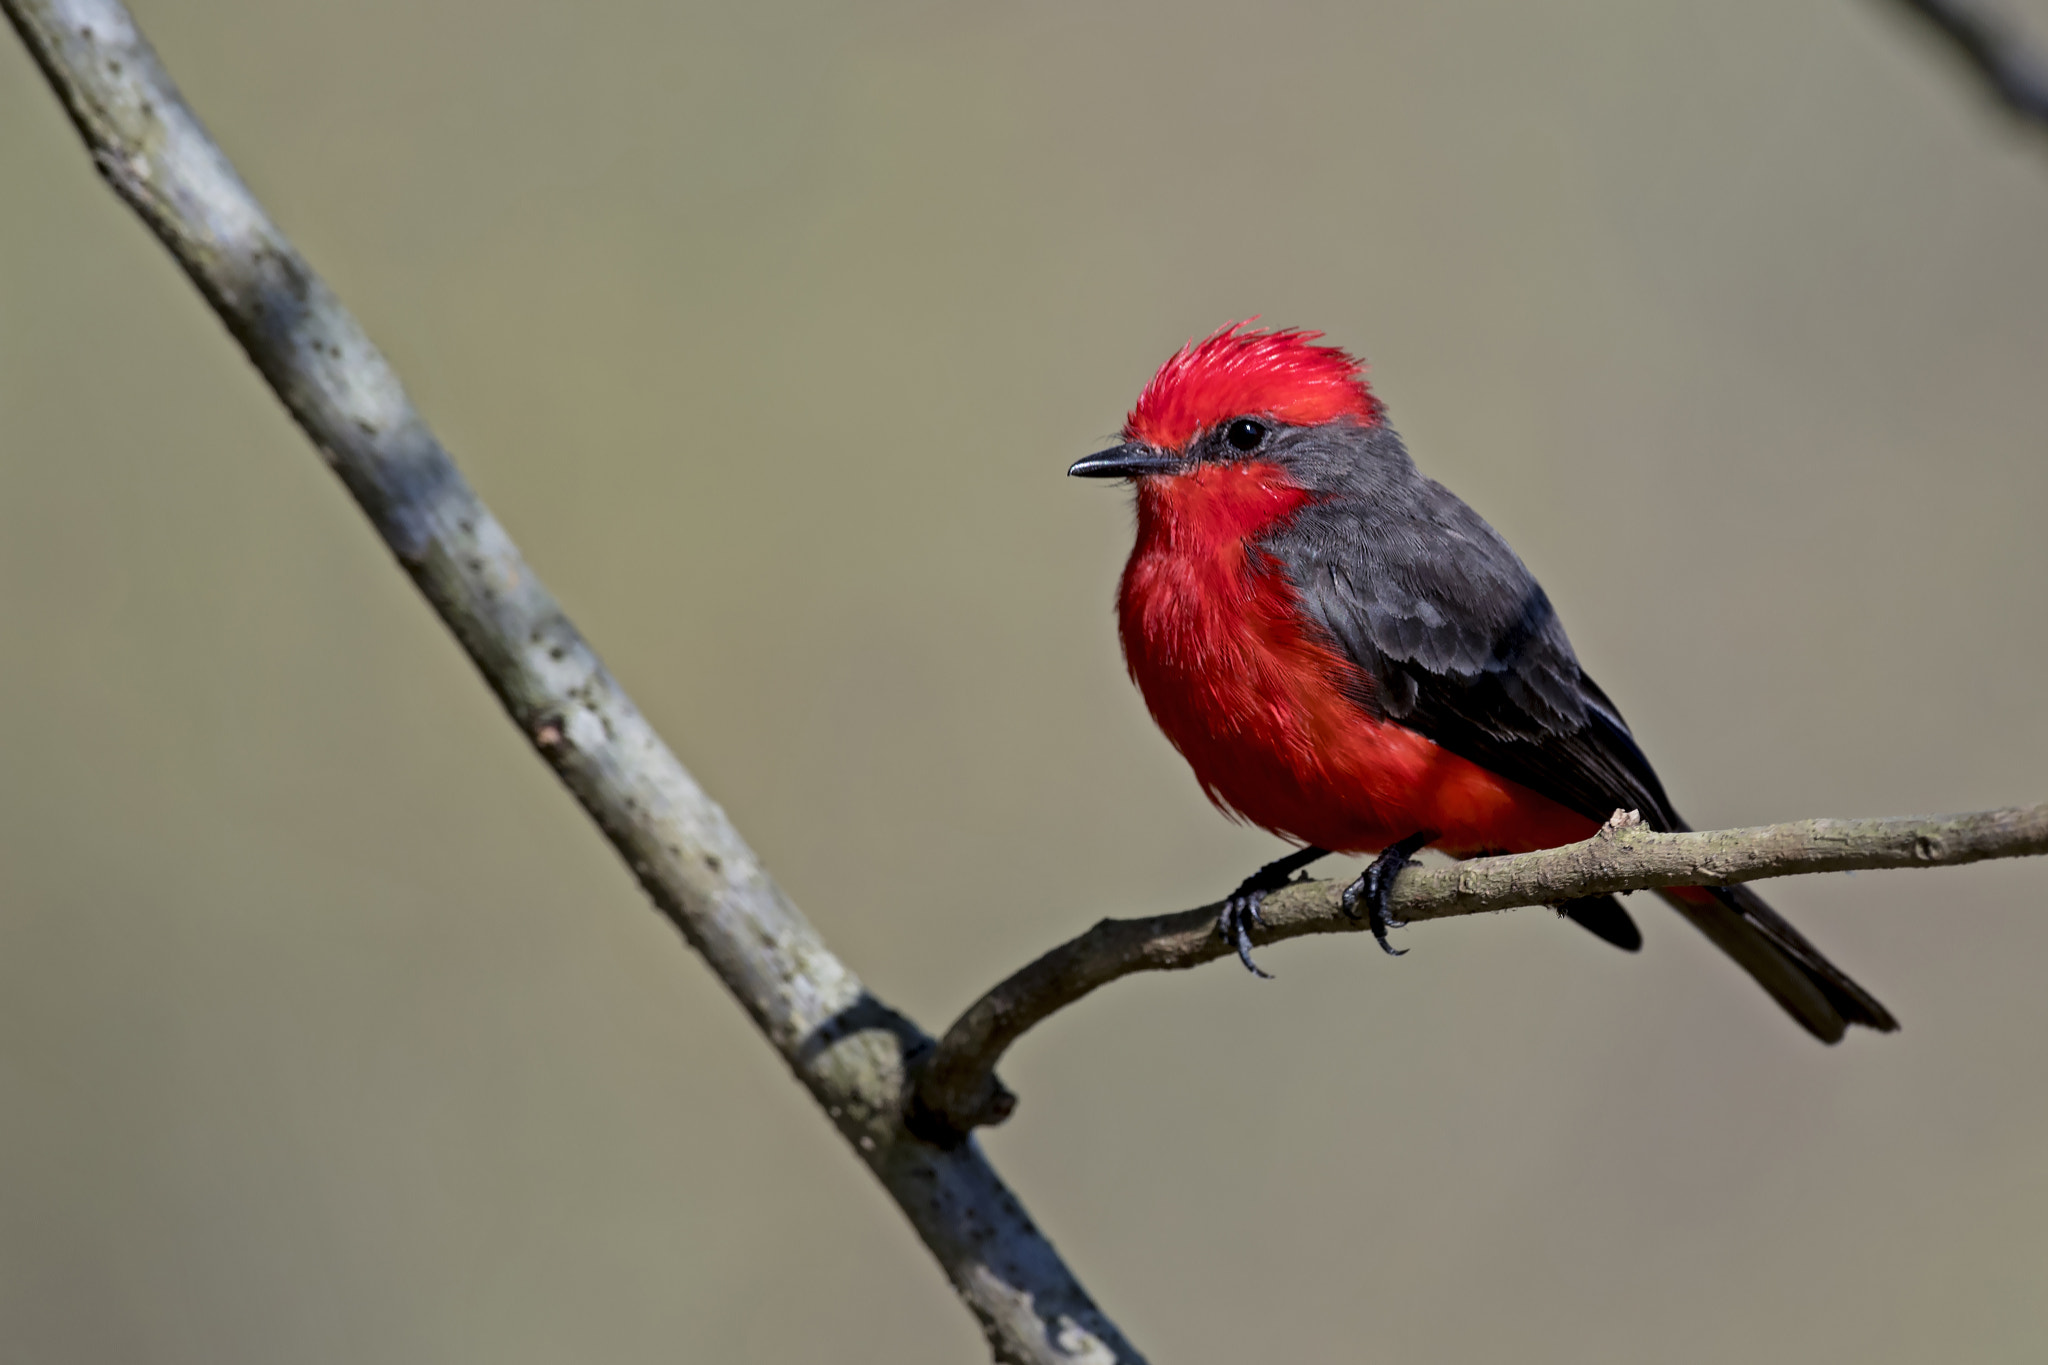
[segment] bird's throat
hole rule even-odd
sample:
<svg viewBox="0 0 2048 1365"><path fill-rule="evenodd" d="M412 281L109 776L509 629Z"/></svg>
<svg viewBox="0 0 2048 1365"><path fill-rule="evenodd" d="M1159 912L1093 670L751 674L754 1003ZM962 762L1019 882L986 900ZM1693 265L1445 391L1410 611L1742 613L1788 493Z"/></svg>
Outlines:
<svg viewBox="0 0 2048 1365"><path fill-rule="evenodd" d="M1143 478L1137 481L1138 554L1160 552L1243 563L1247 542L1277 525L1311 500L1312 495L1292 480L1279 466L1267 463L1203 465L1188 473Z"/></svg>

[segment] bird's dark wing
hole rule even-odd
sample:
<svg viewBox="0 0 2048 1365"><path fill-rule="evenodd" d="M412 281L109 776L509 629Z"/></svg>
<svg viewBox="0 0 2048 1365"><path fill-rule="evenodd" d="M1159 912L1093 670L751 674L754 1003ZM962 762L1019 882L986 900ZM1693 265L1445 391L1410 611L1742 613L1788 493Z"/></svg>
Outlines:
<svg viewBox="0 0 2048 1365"><path fill-rule="evenodd" d="M1619 808L1636 809L1657 829L1682 828L1654 772L1615 707L1581 667L1544 591L1506 543L1479 515L1435 482L1418 478L1404 488L1374 497L1334 497L1309 505L1261 543L1290 579L1313 625L1361 670L1356 699L1375 716L1414 729L1451 752L1597 821Z"/></svg>
<svg viewBox="0 0 2048 1365"><path fill-rule="evenodd" d="M1628 807L1658 830L1684 830L1659 781L1613 704L1583 671L1544 592L1496 531L1446 489L1418 475L1392 432L1375 428L1342 442L1297 437L1296 465L1319 497L1260 541L1276 572L1287 574L1312 625L1356 666L1355 700L1377 718L1405 725L1458 755L1596 821ZM1667 888L1660 892L1815 1036L1833 1043L1851 1022L1889 1032L1898 1024L1885 1008L1826 958L1747 887ZM1632 920L1611 896L1558 907L1582 926L1625 949L1641 943Z"/></svg>

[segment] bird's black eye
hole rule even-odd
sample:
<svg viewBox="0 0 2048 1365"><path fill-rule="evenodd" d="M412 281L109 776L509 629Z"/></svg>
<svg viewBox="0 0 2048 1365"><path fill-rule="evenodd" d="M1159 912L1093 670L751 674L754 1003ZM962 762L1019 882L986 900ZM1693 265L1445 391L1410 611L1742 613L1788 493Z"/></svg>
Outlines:
<svg viewBox="0 0 2048 1365"><path fill-rule="evenodd" d="M1225 432L1225 438L1231 446L1240 451L1248 452L1257 448L1267 435L1267 429L1263 424L1248 418L1239 418L1230 422Z"/></svg>

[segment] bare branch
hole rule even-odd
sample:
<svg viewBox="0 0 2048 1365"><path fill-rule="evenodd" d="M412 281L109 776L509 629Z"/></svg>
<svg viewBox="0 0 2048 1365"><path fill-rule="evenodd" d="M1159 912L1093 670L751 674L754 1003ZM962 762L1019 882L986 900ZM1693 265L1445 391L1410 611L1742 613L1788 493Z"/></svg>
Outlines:
<svg viewBox="0 0 2048 1365"><path fill-rule="evenodd" d="M1817 820L1725 831L1660 834L1620 817L1581 843L1529 854L1474 859L1449 868L1411 868L1401 873L1391 896L1390 911L1410 923L1657 887L1726 884L1801 873L1955 865L1994 858L2048 854L2048 804L1940 818L1844 821ZM1130 920L1106 919L1010 976L963 1013L919 1071L912 1098L912 1126L937 1140L1007 1119L1016 1101L993 1074L1001 1055L1031 1027L1101 986L1137 972L1183 970L1223 957L1232 951L1215 932L1217 905L1170 915ZM1367 927L1342 913L1340 881L1301 881L1268 896L1262 907L1265 929L1252 932L1255 943L1274 943L1306 935L1357 932Z"/></svg>
<svg viewBox="0 0 2048 1365"><path fill-rule="evenodd" d="M2048 61L2022 40L2011 21L1991 7L1971 0L1892 0L1892 4L1923 21L1931 32L1965 62L1990 96L2017 117L2038 126L2048 127Z"/></svg>
<svg viewBox="0 0 2048 1365"><path fill-rule="evenodd" d="M117 0L0 0L115 192L142 216L202 292L468 654L515 723L625 859L654 903L704 957L905 1213L982 1326L999 1361L1105 1365L1142 1359L1091 1300L973 1143L932 1146L907 1132L901 1119L906 1055L930 1043L916 1026L875 999L830 951L600 662L429 431L382 355L257 203L187 105Z"/></svg>

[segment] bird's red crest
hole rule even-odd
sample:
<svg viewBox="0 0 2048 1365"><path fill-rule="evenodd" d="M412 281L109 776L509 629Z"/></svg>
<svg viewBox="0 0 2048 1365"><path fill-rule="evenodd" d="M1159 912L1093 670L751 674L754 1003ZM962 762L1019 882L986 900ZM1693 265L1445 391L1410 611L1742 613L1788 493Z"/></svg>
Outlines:
<svg viewBox="0 0 2048 1365"><path fill-rule="evenodd" d="M1347 417L1363 425L1378 425L1385 409L1364 380L1364 364L1338 347L1317 345L1323 333L1297 330L1251 331L1249 321L1227 325L1200 342L1190 342L1168 360L1147 385L1123 426L1123 438L1177 451L1203 429L1240 415L1259 416L1286 425L1316 425Z"/></svg>

